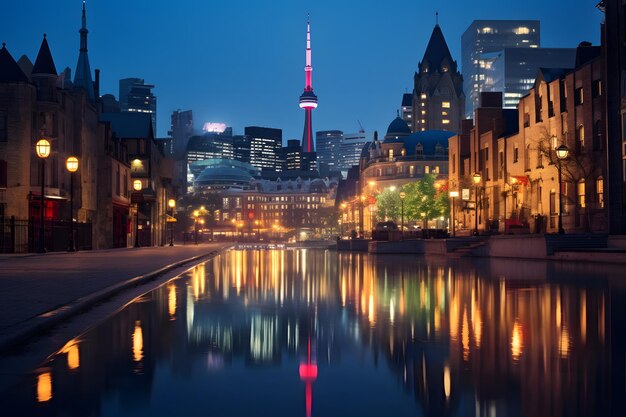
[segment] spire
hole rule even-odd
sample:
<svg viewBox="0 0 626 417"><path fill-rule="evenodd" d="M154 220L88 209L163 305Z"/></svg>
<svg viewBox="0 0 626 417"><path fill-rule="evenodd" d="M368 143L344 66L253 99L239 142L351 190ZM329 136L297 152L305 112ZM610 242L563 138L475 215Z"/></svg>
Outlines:
<svg viewBox="0 0 626 417"><path fill-rule="evenodd" d="M306 80L305 91L312 91L312 79L311 75L312 69L312 56L311 45L310 22L310 15L307 15L307 24L306 47L306 64L305 68L306 76Z"/></svg>
<svg viewBox="0 0 626 417"><path fill-rule="evenodd" d="M28 82L28 78L20 68L7 49L4 42L0 51L0 83Z"/></svg>
<svg viewBox="0 0 626 417"><path fill-rule="evenodd" d="M456 71L456 64L451 55L443 34L439 25L437 24L434 28L420 66L420 71L422 70L422 66L427 63L431 71L440 70L441 64L446 58L451 66L450 70Z"/></svg>
<svg viewBox="0 0 626 417"><path fill-rule="evenodd" d="M88 32L86 22L86 12L85 1L83 1L82 16L82 25L79 31L80 35L80 45L79 56L76 68L74 80L74 86L76 87L83 88L87 93L88 97L91 102L96 101L95 92L89 62L87 44L87 38Z"/></svg>
<svg viewBox="0 0 626 417"><path fill-rule="evenodd" d="M46 34L44 34L43 40L34 65L32 74L52 75L57 76L57 72L50 50L46 37Z"/></svg>
<svg viewBox="0 0 626 417"><path fill-rule="evenodd" d="M439 14L437 10L436 15L436 26L440 25L438 23L438 20Z"/></svg>

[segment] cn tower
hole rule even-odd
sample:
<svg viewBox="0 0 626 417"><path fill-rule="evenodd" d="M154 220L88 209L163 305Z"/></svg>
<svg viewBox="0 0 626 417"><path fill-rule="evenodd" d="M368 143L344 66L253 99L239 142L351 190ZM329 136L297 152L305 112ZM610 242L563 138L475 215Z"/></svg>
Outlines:
<svg viewBox="0 0 626 417"><path fill-rule="evenodd" d="M302 142L302 153L311 153L315 152L314 148L312 124L312 110L317 107L318 98L313 92L312 83L311 48L310 29L310 20L307 19L306 55L305 78L305 86L304 91L300 97L299 104L300 108L305 109L305 121Z"/></svg>

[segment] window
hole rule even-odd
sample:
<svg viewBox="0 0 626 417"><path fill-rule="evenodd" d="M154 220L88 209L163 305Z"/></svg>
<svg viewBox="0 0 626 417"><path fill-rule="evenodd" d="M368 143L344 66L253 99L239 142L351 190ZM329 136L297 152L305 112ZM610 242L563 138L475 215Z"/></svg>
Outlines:
<svg viewBox="0 0 626 417"><path fill-rule="evenodd" d="M600 79L596 80L594 80L592 84L592 97L595 98L600 97L602 94L602 80Z"/></svg>
<svg viewBox="0 0 626 417"><path fill-rule="evenodd" d="M582 87L575 89L574 99L575 105L582 105L584 102L584 92Z"/></svg>
<svg viewBox="0 0 626 417"><path fill-rule="evenodd" d="M585 196L585 183L584 179L580 179L577 185L577 203L580 208L582 208L586 207Z"/></svg>
<svg viewBox="0 0 626 417"><path fill-rule="evenodd" d="M530 145L527 145L525 149L524 160L525 171L529 171L530 169Z"/></svg>
<svg viewBox="0 0 626 417"><path fill-rule="evenodd" d="M452 173L455 174L456 172L456 154L453 154L452 157Z"/></svg>
<svg viewBox="0 0 626 417"><path fill-rule="evenodd" d="M7 161L3 160L0 160L0 189L6 189L7 187L8 180L7 165Z"/></svg>
<svg viewBox="0 0 626 417"><path fill-rule="evenodd" d="M594 123L593 142L593 151L597 151L602 149L602 124L600 120L599 120Z"/></svg>
<svg viewBox="0 0 626 417"><path fill-rule="evenodd" d="M543 168L543 146L544 145L540 144L537 153L537 168Z"/></svg>
<svg viewBox="0 0 626 417"><path fill-rule="evenodd" d="M449 124L450 122L450 120L448 119L442 119L442 124Z"/></svg>
<svg viewBox="0 0 626 417"><path fill-rule="evenodd" d="M445 155L445 148L439 143L438 142L435 146L435 155L436 155L440 156Z"/></svg>
<svg viewBox="0 0 626 417"><path fill-rule="evenodd" d="M577 129L576 134L576 140L577 138L576 145L576 149L577 153L581 152L584 148L585 142L585 136L584 127L581 123Z"/></svg>
<svg viewBox="0 0 626 417"><path fill-rule="evenodd" d="M430 166L426 165L425 168L425 173L428 174L430 173Z"/></svg>
<svg viewBox="0 0 626 417"><path fill-rule="evenodd" d="M416 148L415 152L417 157L419 157L423 158L424 153L423 150L423 145L420 143L419 142L416 146Z"/></svg>
<svg viewBox="0 0 626 417"><path fill-rule="evenodd" d="M448 101L443 101L442 104L442 108L450 108L451 106L450 102Z"/></svg>
<svg viewBox="0 0 626 417"><path fill-rule="evenodd" d="M550 214L552 215L556 215L557 213L556 207L557 205L556 194L555 189L551 189L550 192L549 202L549 206Z"/></svg>
<svg viewBox="0 0 626 417"><path fill-rule="evenodd" d="M604 208L604 191L603 193L604 184L603 177L601 176L597 178L596 183L596 190L598 207L600 208Z"/></svg>
<svg viewBox="0 0 626 417"><path fill-rule="evenodd" d="M420 97L421 97L422 100L425 100L427 97L428 96L424 93L422 93Z"/></svg>
<svg viewBox="0 0 626 417"><path fill-rule="evenodd" d="M388 156L389 159L393 159L394 155L394 153L393 149L389 149Z"/></svg>
<svg viewBox="0 0 626 417"><path fill-rule="evenodd" d="M120 170L119 165L116 166L115 183L115 192L119 197L121 189L120 184Z"/></svg>
<svg viewBox="0 0 626 417"><path fill-rule="evenodd" d="M516 144L513 151L513 163L517 163L518 162L519 152L518 147Z"/></svg>
<svg viewBox="0 0 626 417"><path fill-rule="evenodd" d="M504 153L501 149L498 154L498 177L499 179L503 179L504 171Z"/></svg>
<svg viewBox="0 0 626 417"><path fill-rule="evenodd" d="M8 140L8 133L7 118L7 114L4 112L0 112L0 142L7 142Z"/></svg>

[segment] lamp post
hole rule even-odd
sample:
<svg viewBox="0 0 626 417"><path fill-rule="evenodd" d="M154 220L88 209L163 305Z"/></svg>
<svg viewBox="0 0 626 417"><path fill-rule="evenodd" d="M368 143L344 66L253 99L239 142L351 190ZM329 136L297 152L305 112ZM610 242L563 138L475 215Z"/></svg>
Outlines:
<svg viewBox="0 0 626 417"><path fill-rule="evenodd" d="M360 216L359 217L359 233L361 234L362 238L365 238L364 231L364 212L366 197L365 195L361 195L360 198L361 203L361 207L359 211Z"/></svg>
<svg viewBox="0 0 626 417"><path fill-rule="evenodd" d="M173 223L174 215L174 210L176 203L175 199L172 198L168 200L168 205L170 209L170 217L171 215L170 224L170 242L169 246L174 246L173 240L174 234L174 221Z"/></svg>
<svg viewBox="0 0 626 417"><path fill-rule="evenodd" d="M140 247L139 242L139 234L138 236L139 230L139 200L137 200L136 204L136 208L135 231L135 240L134 247L136 248ZM139 192L143 189L142 181L137 179L133 181L133 188L137 194Z"/></svg>
<svg viewBox="0 0 626 417"><path fill-rule="evenodd" d="M472 179L475 185L475 222L474 235L477 236L478 234L478 199L479 185L482 179L481 175L478 172L473 174Z"/></svg>
<svg viewBox="0 0 626 417"><path fill-rule="evenodd" d="M194 223L194 240L196 246L198 243L198 232L197 227L199 212L199 210L195 210L193 211Z"/></svg>
<svg viewBox="0 0 626 417"><path fill-rule="evenodd" d="M404 201L406 197L406 193L402 191L403 192L400 192L399 196L401 200L401 236L403 236L404 226Z"/></svg>
<svg viewBox="0 0 626 417"><path fill-rule="evenodd" d="M44 225L45 218L44 214L45 208L45 161L47 157L49 157L51 150L51 146L49 141L42 138L36 144L36 153L41 161L41 183L40 216L40 239L38 252L45 253L45 223Z"/></svg>
<svg viewBox="0 0 626 417"><path fill-rule="evenodd" d="M456 230L455 223L455 198L458 198L460 192L456 191L450 191L448 196L452 199L451 220L452 236L454 239L455 235L455 228Z"/></svg>
<svg viewBox="0 0 626 417"><path fill-rule="evenodd" d="M340 208L341 216L340 231L340 235L343 236L344 232L344 225L345 221L344 219L345 213L344 213L347 207L347 204L345 203L341 203Z"/></svg>
<svg viewBox="0 0 626 417"><path fill-rule="evenodd" d="M73 200L74 178L74 174L78 169L79 162L77 157L71 156L66 160L66 168L70 174L70 207L69 220L70 224L68 242L68 251L71 252L75 251L74 229L73 214Z"/></svg>
<svg viewBox="0 0 626 417"><path fill-rule="evenodd" d="M426 232L427 226L426 216L426 212L421 212L422 222L423 234L427 233Z"/></svg>
<svg viewBox="0 0 626 417"><path fill-rule="evenodd" d="M556 154L558 161L558 170L559 192L559 203L558 226L558 234L564 234L565 232L562 223L562 213L563 209L562 192L562 161L568 157L569 149L566 145L562 144L556 150Z"/></svg>

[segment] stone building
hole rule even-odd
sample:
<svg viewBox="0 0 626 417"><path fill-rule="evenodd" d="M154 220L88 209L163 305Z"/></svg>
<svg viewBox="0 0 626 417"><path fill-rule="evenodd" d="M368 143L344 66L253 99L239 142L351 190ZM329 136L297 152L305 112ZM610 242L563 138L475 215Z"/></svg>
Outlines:
<svg viewBox="0 0 626 417"><path fill-rule="evenodd" d="M603 64L599 48L582 43L577 50L576 69L540 69L534 86L518 105L517 126L513 126L508 111L497 107L497 100L501 104L501 98L482 94L483 104L475 111L475 127L450 140L451 190L457 183L462 203L457 208L457 218L464 222L460 227L506 232L522 231L558 233L559 195L558 165L562 167L563 226L566 232L607 231L607 218L605 184L607 177L607 153L605 127L605 94L603 88ZM562 145L568 146L569 156L562 161L557 158L555 150ZM471 180L475 173L481 174L477 185ZM478 225L473 213L478 213ZM463 143L469 140L469 146Z"/></svg>
<svg viewBox="0 0 626 417"><path fill-rule="evenodd" d="M463 92L463 78L457 68L457 63L452 57L440 27L438 23L434 28L422 60L418 65L418 71L414 76L414 84L411 113L410 119L406 113L408 106L403 106L403 118L412 120L411 132L434 130L447 130L455 133L459 132L465 106L465 96Z"/></svg>

